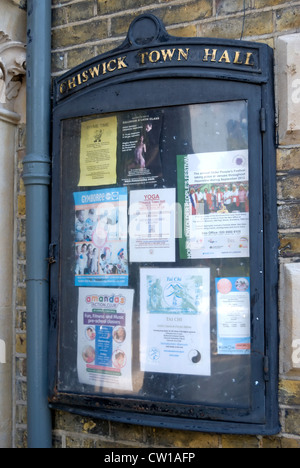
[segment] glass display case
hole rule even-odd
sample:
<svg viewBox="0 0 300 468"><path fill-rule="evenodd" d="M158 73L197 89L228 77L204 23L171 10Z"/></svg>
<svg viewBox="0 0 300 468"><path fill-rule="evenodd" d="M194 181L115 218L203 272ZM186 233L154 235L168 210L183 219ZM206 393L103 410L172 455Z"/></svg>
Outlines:
<svg viewBox="0 0 300 468"><path fill-rule="evenodd" d="M131 25L126 43L119 49L86 64L57 80L54 111L52 233L51 300L50 349L50 405L82 414L136 423L194 430L259 433L275 433L278 426L276 414L276 352L270 356L277 338L275 296L277 277L271 266L277 253L274 247L275 199L269 198L275 188L274 165L274 127L271 55L268 46L251 44L231 41L224 45L226 52L219 53L220 43L205 43L200 39L160 38L164 29L155 16L143 15ZM107 72L89 86L84 74L97 69L95 62ZM196 46L204 51L202 62L194 66ZM153 34L141 39L142 24ZM177 67L170 68L174 56ZM139 56L139 63L130 59Z"/></svg>

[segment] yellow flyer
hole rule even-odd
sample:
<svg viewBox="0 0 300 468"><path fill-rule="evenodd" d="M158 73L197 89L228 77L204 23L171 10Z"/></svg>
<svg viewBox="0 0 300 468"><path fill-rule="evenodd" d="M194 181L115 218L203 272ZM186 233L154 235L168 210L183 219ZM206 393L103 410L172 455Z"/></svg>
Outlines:
<svg viewBox="0 0 300 468"><path fill-rule="evenodd" d="M110 185L116 183L116 173L117 129L117 116L102 118L82 122L81 127L80 158L80 178L78 186L87 186Z"/></svg>

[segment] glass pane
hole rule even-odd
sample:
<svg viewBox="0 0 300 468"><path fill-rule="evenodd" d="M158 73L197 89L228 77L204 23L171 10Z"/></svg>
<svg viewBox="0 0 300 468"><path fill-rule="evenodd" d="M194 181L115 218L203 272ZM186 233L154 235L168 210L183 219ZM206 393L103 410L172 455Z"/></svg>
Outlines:
<svg viewBox="0 0 300 468"><path fill-rule="evenodd" d="M248 125L248 101L235 101L132 111L65 120L62 126L61 308L59 355L59 390L94 395L123 395L134 400L155 400L170 403L202 404L248 409L250 405L251 354L250 307Z"/></svg>

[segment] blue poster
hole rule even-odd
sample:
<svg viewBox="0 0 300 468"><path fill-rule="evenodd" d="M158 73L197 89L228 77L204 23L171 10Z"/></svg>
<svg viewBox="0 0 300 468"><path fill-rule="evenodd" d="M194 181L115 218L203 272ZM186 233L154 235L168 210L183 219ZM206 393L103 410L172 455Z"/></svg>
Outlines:
<svg viewBox="0 0 300 468"><path fill-rule="evenodd" d="M75 213L74 225L75 235L75 250L74 254L75 260L75 286L128 286L127 228L127 187L122 187L74 193Z"/></svg>

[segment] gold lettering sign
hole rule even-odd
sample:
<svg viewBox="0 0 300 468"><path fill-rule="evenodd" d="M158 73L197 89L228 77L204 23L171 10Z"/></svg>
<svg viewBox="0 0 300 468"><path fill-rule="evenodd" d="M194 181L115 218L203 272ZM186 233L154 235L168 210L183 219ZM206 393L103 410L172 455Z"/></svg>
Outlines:
<svg viewBox="0 0 300 468"><path fill-rule="evenodd" d="M98 77L102 75L106 75L107 73L111 73L128 67L126 60L126 56L123 56L100 63L86 70L67 80L62 82L59 87L60 94L65 94L69 90L76 88L89 80L93 80Z"/></svg>
<svg viewBox="0 0 300 468"><path fill-rule="evenodd" d="M170 49L154 50L150 52L142 52L138 54L140 60L140 64L143 65L148 62L152 63L172 61L175 60L180 61L184 58L187 62L190 48L184 49L180 48L178 49L174 48Z"/></svg>
<svg viewBox="0 0 300 468"><path fill-rule="evenodd" d="M83 85L89 81L122 71L131 68L128 63L133 63L134 68L149 65L175 63L179 62L196 65L202 63L207 65L212 64L216 67L220 66L224 67L228 65L249 67L254 67L255 63L253 52L242 50L236 50L219 47L210 47L193 46L188 48L182 47L158 48L151 50L146 50L135 53L133 60L132 54L109 59L92 66L61 82L59 86L59 94L63 95Z"/></svg>

